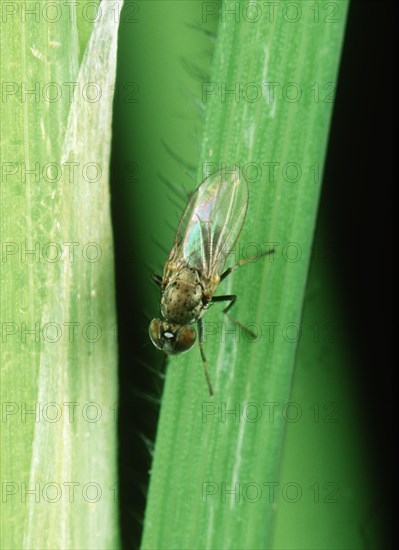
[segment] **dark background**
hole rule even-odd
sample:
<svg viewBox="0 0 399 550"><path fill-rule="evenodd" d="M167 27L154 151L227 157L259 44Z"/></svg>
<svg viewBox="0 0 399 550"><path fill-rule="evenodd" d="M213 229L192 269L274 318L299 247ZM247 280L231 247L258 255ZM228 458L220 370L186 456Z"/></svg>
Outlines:
<svg viewBox="0 0 399 550"><path fill-rule="evenodd" d="M344 308L353 331L354 345L357 351L358 361L354 363L362 416L369 432L369 446L374 462L375 482L381 490L381 505L385 507L388 518L392 492L393 471L392 467L393 389L394 303L397 291L393 288L394 224L394 128L397 124L397 100L394 96L393 74L396 69L396 42L394 38L394 26L397 20L396 5L387 2L375 3L353 1L350 8L329 144L319 215L333 245L336 262L334 272Z"/></svg>

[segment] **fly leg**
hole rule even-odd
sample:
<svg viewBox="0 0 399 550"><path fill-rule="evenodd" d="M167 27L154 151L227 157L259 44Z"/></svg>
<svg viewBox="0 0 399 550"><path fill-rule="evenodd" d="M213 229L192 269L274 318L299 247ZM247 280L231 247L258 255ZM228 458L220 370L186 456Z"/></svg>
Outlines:
<svg viewBox="0 0 399 550"><path fill-rule="evenodd" d="M213 390L212 385L210 381L207 365L207 360L204 351L203 347L204 337L203 320L200 318L197 323L198 327L199 344L205 376L207 383L210 396L213 396Z"/></svg>
<svg viewBox="0 0 399 550"><path fill-rule="evenodd" d="M236 303L237 297L236 295L226 295L222 296L215 296L211 298L211 303L223 301L228 301L230 302L222 311L229 319L232 323L238 326L248 334L254 339L256 339L257 335L237 320L231 316L228 312L233 306Z"/></svg>
<svg viewBox="0 0 399 550"><path fill-rule="evenodd" d="M162 281L162 277L152 272L151 277L156 284L160 287L161 287Z"/></svg>
<svg viewBox="0 0 399 550"><path fill-rule="evenodd" d="M272 248L269 250L264 252L259 256L251 257L243 259L238 262L224 271L220 278L220 281L224 280L231 272L235 270L249 262L256 260L261 257L263 257L274 253L276 249Z"/></svg>
<svg viewBox="0 0 399 550"><path fill-rule="evenodd" d="M227 314L230 309L232 308L235 303L237 299L237 295L224 295L222 296L213 296L211 299L211 303L223 301L228 301L230 302L223 310L223 314Z"/></svg>
<svg viewBox="0 0 399 550"><path fill-rule="evenodd" d="M212 297L211 302L226 301L231 301L223 311L231 321L234 324L238 326L244 330L248 334L253 338L256 339L256 334L250 330L241 323L235 319L228 313L235 303L237 299L237 295L227 295L223 296L216 296ZM231 272L251 261L258 259L258 257L249 257L241 260L232 266L226 269L222 274L220 278L220 281L224 280ZM263 257L275 252L275 248L271 248L271 249L262 253L259 257Z"/></svg>

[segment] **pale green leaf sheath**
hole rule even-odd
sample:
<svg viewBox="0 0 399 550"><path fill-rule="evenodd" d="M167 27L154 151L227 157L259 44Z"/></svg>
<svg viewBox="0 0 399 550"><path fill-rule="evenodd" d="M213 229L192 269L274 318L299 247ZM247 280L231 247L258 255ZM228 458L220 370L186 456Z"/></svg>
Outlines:
<svg viewBox="0 0 399 550"><path fill-rule="evenodd" d="M276 501L272 493L273 484L278 482L285 421L281 415L272 422L251 421L260 414L268 415L275 403L288 403L298 337L296 333L300 322L324 161L348 2L334 2L290 2L268 3L270 11L260 9L261 3L225 2L219 7L220 23L210 82L204 82L202 99L207 110L198 183L205 163L238 164L247 177L249 186L249 208L243 230L228 265L274 245L275 253L237 270L218 287L216 295L237 294L238 300L232 311L233 316L258 335L254 341L221 314L221 305L214 305L205 316L206 351L215 397L210 399L203 375L199 350L194 350L169 362L158 430L144 528L143 549L173 548L264 549L270 546ZM275 331L283 332L283 337L274 337Z"/></svg>
<svg viewBox="0 0 399 550"><path fill-rule="evenodd" d="M116 429L115 404L117 397L117 354L115 330L114 280L108 182L113 88L115 76L117 31L122 1L111 2L51 2L9 2L2 5L1 67L3 86L1 122L1 207L2 275L1 296L2 318L2 490L2 548L50 549L117 548L119 544L117 520Z"/></svg>

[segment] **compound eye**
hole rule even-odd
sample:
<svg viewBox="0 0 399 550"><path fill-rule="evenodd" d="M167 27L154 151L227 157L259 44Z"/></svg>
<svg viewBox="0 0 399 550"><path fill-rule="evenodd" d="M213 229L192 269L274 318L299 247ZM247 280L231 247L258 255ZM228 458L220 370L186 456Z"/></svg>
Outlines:
<svg viewBox="0 0 399 550"><path fill-rule="evenodd" d="M162 321L159 319L154 319L150 322L149 329L149 335L154 346L158 348L159 349L163 350L164 344L163 345L162 331L161 329L162 325Z"/></svg>
<svg viewBox="0 0 399 550"><path fill-rule="evenodd" d="M188 326L183 326L176 332L176 339L174 347L174 351L176 354L183 353L187 351L192 347L195 342L196 338L196 332L192 327Z"/></svg>

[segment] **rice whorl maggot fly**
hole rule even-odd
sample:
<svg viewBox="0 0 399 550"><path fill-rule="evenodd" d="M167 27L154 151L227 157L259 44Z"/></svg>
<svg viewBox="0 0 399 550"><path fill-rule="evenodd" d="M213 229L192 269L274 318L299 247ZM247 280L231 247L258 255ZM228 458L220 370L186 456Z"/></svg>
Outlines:
<svg viewBox="0 0 399 550"><path fill-rule="evenodd" d="M245 259L223 271L226 259L235 244L244 222L248 204L248 184L237 167L231 170L224 169L211 174L198 187L191 197L180 219L170 254L165 264L162 277L153 274L153 278L161 290L161 299L160 308L163 319L153 319L149 326L149 335L154 345L170 356L188 351L193 345L196 339L195 329L190 325L197 323L200 349L204 370L210 395L214 395L209 377L203 345L204 337L203 316L210 304L221 301L230 302L222 312L227 313L237 300L235 295L212 296L220 282L235 269L254 258ZM264 255L274 251L269 249Z"/></svg>

